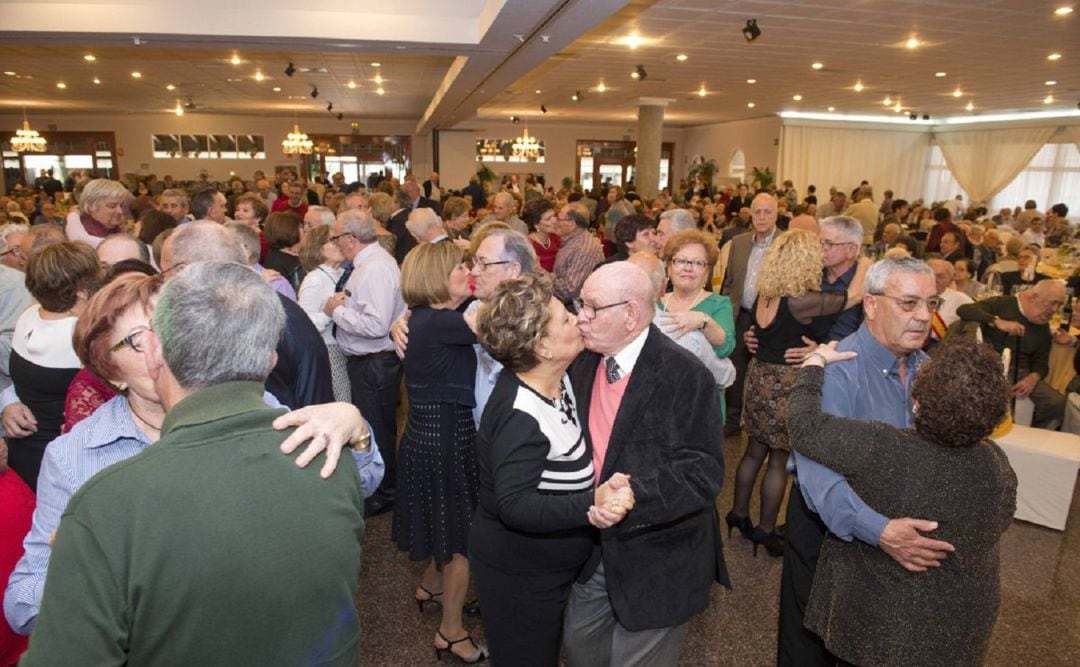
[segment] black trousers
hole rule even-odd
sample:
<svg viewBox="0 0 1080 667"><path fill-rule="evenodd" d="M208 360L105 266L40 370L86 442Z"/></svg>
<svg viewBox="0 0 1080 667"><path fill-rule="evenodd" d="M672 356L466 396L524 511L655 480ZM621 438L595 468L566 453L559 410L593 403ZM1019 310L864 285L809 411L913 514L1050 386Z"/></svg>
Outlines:
<svg viewBox="0 0 1080 667"><path fill-rule="evenodd" d="M725 398L727 414L726 419L726 426L738 426L741 420L743 405L744 384L748 366L751 357L744 342L744 334L753 323L752 314L748 311L743 310L738 304L733 304L733 308L737 309L737 314L735 320L735 329L736 343L730 358L736 370L735 382L725 390Z"/></svg>
<svg viewBox="0 0 1080 667"><path fill-rule="evenodd" d="M819 516L808 508L799 489L794 486L789 496L781 586L777 655L777 665L785 667L831 667L838 662L827 650L822 639L803 627L805 610L808 602L819 554L828 530Z"/></svg>
<svg viewBox="0 0 1080 667"><path fill-rule="evenodd" d="M399 389L402 372L401 361L393 351L347 357L347 370L351 385L352 401L369 423L385 465L384 477L376 493L387 499L393 499L396 486L396 449L397 443L396 416L399 400Z"/></svg>
<svg viewBox="0 0 1080 667"><path fill-rule="evenodd" d="M561 648L564 612L575 577L575 571L533 574L511 573L471 558L470 565L484 620L485 634L494 667L558 667Z"/></svg>

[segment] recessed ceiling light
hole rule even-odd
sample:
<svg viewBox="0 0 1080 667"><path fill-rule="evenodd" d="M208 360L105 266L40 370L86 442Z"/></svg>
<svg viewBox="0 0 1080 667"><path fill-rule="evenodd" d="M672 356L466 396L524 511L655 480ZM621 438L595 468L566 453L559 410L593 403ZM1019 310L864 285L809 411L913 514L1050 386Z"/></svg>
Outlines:
<svg viewBox="0 0 1080 667"><path fill-rule="evenodd" d="M264 81L265 77L262 72L257 70L257 71L254 77L257 82L261 82Z"/></svg>
<svg viewBox="0 0 1080 667"><path fill-rule="evenodd" d="M958 98L962 96L963 94L962 89L958 87L951 93L953 97Z"/></svg>
<svg viewBox="0 0 1080 667"><path fill-rule="evenodd" d="M747 105L748 108L755 108L756 104L753 102L748 102Z"/></svg>
<svg viewBox="0 0 1080 667"><path fill-rule="evenodd" d="M99 78L95 77L93 78L93 82L95 85L99 85L101 82Z"/></svg>
<svg viewBox="0 0 1080 667"><path fill-rule="evenodd" d="M917 48L923 44L915 37L910 37L904 44L905 47L912 50Z"/></svg>
<svg viewBox="0 0 1080 667"><path fill-rule="evenodd" d="M1047 95L1043 100L1044 105L1045 104L1050 104L1054 102L1054 97L1051 95Z"/></svg>
<svg viewBox="0 0 1080 667"><path fill-rule="evenodd" d="M597 92L602 93L606 92L606 87L604 83L600 82L596 88Z"/></svg>
<svg viewBox="0 0 1080 667"><path fill-rule="evenodd" d="M176 86L172 84L168 84L166 87L166 89L170 91L174 91L176 88Z"/></svg>
<svg viewBox="0 0 1080 667"><path fill-rule="evenodd" d="M381 96L385 95L386 90L381 87L380 87L375 90L376 94Z"/></svg>
<svg viewBox="0 0 1080 667"><path fill-rule="evenodd" d="M935 73L935 76L941 78L947 76L947 73L942 71Z"/></svg>
<svg viewBox="0 0 1080 667"><path fill-rule="evenodd" d="M137 79L143 78L141 72L137 71L132 71L131 73L131 77Z"/></svg>
<svg viewBox="0 0 1080 667"><path fill-rule="evenodd" d="M969 112L974 110L975 106L973 102L969 101L965 108Z"/></svg>
<svg viewBox="0 0 1080 667"><path fill-rule="evenodd" d="M800 101L803 99L802 98L801 94L796 94L791 98L795 101Z"/></svg>
<svg viewBox="0 0 1080 667"><path fill-rule="evenodd" d="M1057 84L1057 80L1048 80L1044 82L1044 85L1049 86L1053 86Z"/></svg>
<svg viewBox="0 0 1080 667"><path fill-rule="evenodd" d="M688 56L685 54L679 54L675 57L679 62L683 62L687 60Z"/></svg>
<svg viewBox="0 0 1080 667"><path fill-rule="evenodd" d="M898 100L893 108L894 111L898 113L902 111L904 109L903 108L899 100Z"/></svg>
<svg viewBox="0 0 1080 667"><path fill-rule="evenodd" d="M1058 16L1065 16L1070 14L1074 11L1072 7L1063 6L1055 9L1054 14Z"/></svg>
<svg viewBox="0 0 1080 667"><path fill-rule="evenodd" d="M175 116L182 117L184 114L184 108L178 100L174 109Z"/></svg>
<svg viewBox="0 0 1080 667"><path fill-rule="evenodd" d="M536 89L535 92L535 94L541 94L541 89Z"/></svg>
<svg viewBox="0 0 1080 667"><path fill-rule="evenodd" d="M816 70L820 70L824 67L823 63L819 62L816 62L811 65L812 69Z"/></svg>
<svg viewBox="0 0 1080 667"><path fill-rule="evenodd" d="M234 65L238 65L242 62L238 54L233 54L229 62Z"/></svg>
<svg viewBox="0 0 1080 667"><path fill-rule="evenodd" d="M758 80L750 78L752 79L747 79L746 82L748 84L756 84L757 81Z"/></svg>
<svg viewBox="0 0 1080 667"><path fill-rule="evenodd" d="M835 107L831 106L830 106L826 109L830 112L834 112L835 111Z"/></svg>
<svg viewBox="0 0 1080 667"><path fill-rule="evenodd" d="M371 62L370 65L371 67L375 67L376 68L381 67L381 63L379 62Z"/></svg>
<svg viewBox="0 0 1080 667"><path fill-rule="evenodd" d="M91 54L87 54L83 56L84 60L88 62L92 62L96 61L96 57Z"/></svg>
<svg viewBox="0 0 1080 667"><path fill-rule="evenodd" d="M1051 61L1056 61L1060 59L1062 57L1060 53L1055 53L1048 54L1047 59Z"/></svg>
<svg viewBox="0 0 1080 667"><path fill-rule="evenodd" d="M882 102L884 106L891 106L893 102L890 96L887 96Z"/></svg>
<svg viewBox="0 0 1080 667"><path fill-rule="evenodd" d="M863 84L862 84L861 80L857 81L853 88L856 92L861 92L864 88Z"/></svg>
<svg viewBox="0 0 1080 667"><path fill-rule="evenodd" d="M642 37L636 32L635 32L625 37L621 38L616 42L626 46L633 50L640 46L648 43L647 39Z"/></svg>
<svg viewBox="0 0 1080 667"><path fill-rule="evenodd" d="M351 89L356 89L357 85L354 80L350 80L347 85L347 87Z"/></svg>
<svg viewBox="0 0 1080 667"><path fill-rule="evenodd" d="M383 80L381 76L382 75L376 74L374 78L374 82L378 84L381 84Z"/></svg>
<svg viewBox="0 0 1080 667"><path fill-rule="evenodd" d="M281 87L273 87L273 92L281 92Z"/></svg>
<svg viewBox="0 0 1080 667"><path fill-rule="evenodd" d="M57 88L62 89L66 89L66 83L62 82L58 82L56 85Z"/></svg>
<svg viewBox="0 0 1080 667"><path fill-rule="evenodd" d="M639 79L640 77L640 75L636 70L630 74L631 78L635 79Z"/></svg>
<svg viewBox="0 0 1080 667"><path fill-rule="evenodd" d="M707 91L704 85L702 85L699 89L697 93L700 97L704 97L707 95Z"/></svg>
<svg viewBox="0 0 1080 667"><path fill-rule="evenodd" d="M16 72L12 71L4 71L4 74L8 76L16 76Z"/></svg>

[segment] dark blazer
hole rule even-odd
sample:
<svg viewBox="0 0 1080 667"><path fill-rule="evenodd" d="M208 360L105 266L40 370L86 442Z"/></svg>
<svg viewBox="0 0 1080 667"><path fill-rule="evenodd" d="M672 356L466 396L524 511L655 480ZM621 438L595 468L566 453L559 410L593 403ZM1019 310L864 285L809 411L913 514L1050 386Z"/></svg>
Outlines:
<svg viewBox="0 0 1080 667"><path fill-rule="evenodd" d="M405 208L397 212L389 221L387 226L389 231L395 234L397 238L394 253L395 259L400 266L410 250L418 244L406 227L406 222L412 209Z"/></svg>
<svg viewBox="0 0 1080 667"><path fill-rule="evenodd" d="M310 405L333 402L331 371L327 348L320 334L305 311L294 301L279 294L286 317L286 322L276 349L279 359L265 382L265 388L283 404L292 409L298 409Z"/></svg>
<svg viewBox="0 0 1080 667"><path fill-rule="evenodd" d="M1026 281L1023 279L1022 272L1018 271L1009 271L1000 273L1001 284L1003 294L1009 296L1014 288L1023 285L1033 285L1043 280L1049 279L1050 276L1036 272L1032 281Z"/></svg>
<svg viewBox="0 0 1080 667"><path fill-rule="evenodd" d="M747 233L751 231L749 227L736 222L737 223L722 230L719 245L721 247L734 238L739 235Z"/></svg>
<svg viewBox="0 0 1080 667"><path fill-rule="evenodd" d="M723 556L715 502L724 478L723 425L717 385L705 366L652 325L630 378L612 430L610 442L599 479L604 481L617 471L630 475L636 506L622 523L600 532L600 540L580 578L581 582L591 577L602 557L611 605L621 625L632 631L677 626L708 607L711 582L731 587ZM588 429L592 389L601 355L584 351L568 371L579 402L579 414L590 448L593 442Z"/></svg>
<svg viewBox="0 0 1080 667"><path fill-rule="evenodd" d="M982 327L983 340L1000 353L1007 347L1013 350L1013 364L1017 371L1016 380L1030 372L1038 373L1043 381L1049 375L1049 355L1051 347L1052 335L1048 324L1034 324L1022 315L1017 296L999 296L960 306L957 310L957 314L964 322L978 322ZM1018 339L1001 331L992 325L994 317L1021 323L1025 328L1025 334ZM1013 377L1013 369L1007 369L1009 377Z"/></svg>

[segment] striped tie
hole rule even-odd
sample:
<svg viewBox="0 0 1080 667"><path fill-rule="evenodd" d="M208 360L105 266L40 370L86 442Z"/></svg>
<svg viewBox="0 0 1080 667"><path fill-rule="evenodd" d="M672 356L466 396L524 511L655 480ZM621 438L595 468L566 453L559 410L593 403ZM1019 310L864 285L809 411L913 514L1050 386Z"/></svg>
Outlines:
<svg viewBox="0 0 1080 667"><path fill-rule="evenodd" d="M609 384L618 382L621 376L621 371L614 357L605 358L605 368L606 378Z"/></svg>

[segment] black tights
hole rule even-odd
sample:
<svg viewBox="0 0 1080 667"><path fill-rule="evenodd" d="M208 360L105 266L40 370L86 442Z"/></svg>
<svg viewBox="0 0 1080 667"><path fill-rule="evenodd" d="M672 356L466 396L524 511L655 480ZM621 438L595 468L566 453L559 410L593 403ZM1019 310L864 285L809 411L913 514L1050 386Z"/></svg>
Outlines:
<svg viewBox="0 0 1080 667"><path fill-rule="evenodd" d="M736 471L734 510L735 514L744 517L749 515L750 498L756 478L766 458L768 458L768 466L760 486L761 502L759 526L767 534L775 531L777 517L787 484L787 473L785 467L790 452L778 449L771 449L764 443L749 436L746 451Z"/></svg>

